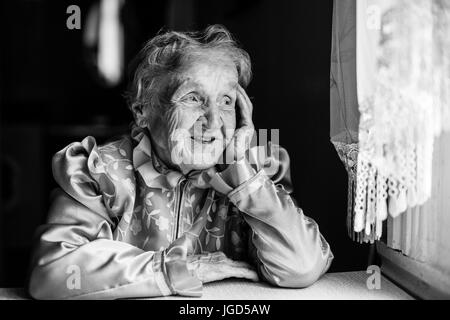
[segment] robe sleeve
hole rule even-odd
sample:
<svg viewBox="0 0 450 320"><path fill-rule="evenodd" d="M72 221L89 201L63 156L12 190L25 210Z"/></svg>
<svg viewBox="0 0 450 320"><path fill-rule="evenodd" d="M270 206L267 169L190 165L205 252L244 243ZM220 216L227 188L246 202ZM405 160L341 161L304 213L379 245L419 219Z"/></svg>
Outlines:
<svg viewBox="0 0 450 320"><path fill-rule="evenodd" d="M334 257L329 245L320 232L317 223L312 219L304 215L302 209L296 206L290 194L292 190L289 167L289 157L286 150L276 145L271 145L268 152L268 156L264 156L252 162L250 157L246 157L229 165L227 169L216 175L213 184L220 185L220 190L228 190L227 195L232 203L242 212L244 218L251 228L251 244L254 246L258 271L267 282L278 286L299 288L311 285L328 270Z"/></svg>
<svg viewBox="0 0 450 320"><path fill-rule="evenodd" d="M94 138L88 137L81 142L72 144L55 155L53 162L53 173L60 187L56 192L49 213L47 223L38 230L30 271L28 289L31 296L37 299L110 299L136 297L148 297L178 294L188 296L201 296L201 282L190 274L187 268L185 257L178 247L156 252L143 250L127 243L113 239L115 224L101 194L101 174L98 163L100 159ZM121 210L121 205L116 205L116 210ZM113 189L107 192L115 193Z"/></svg>

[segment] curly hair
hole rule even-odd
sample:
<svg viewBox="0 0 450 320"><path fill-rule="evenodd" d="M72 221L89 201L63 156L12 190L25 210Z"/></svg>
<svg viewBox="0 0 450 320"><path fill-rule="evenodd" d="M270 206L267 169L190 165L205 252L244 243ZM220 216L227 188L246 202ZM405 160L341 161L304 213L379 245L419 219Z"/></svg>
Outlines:
<svg viewBox="0 0 450 320"><path fill-rule="evenodd" d="M137 57L137 66L128 91L126 95L128 106L132 111L135 106L147 106L156 107L161 105L162 95L160 94L166 90L163 86L167 84L167 76L176 73L183 63L191 54L204 50L214 50L224 54L234 62L238 75L239 84L245 89L251 80L252 73L251 68L251 61L248 53L239 46L230 33L224 26L218 25L210 25L204 31L194 32L181 32L171 31L160 33L146 43L140 52Z"/></svg>

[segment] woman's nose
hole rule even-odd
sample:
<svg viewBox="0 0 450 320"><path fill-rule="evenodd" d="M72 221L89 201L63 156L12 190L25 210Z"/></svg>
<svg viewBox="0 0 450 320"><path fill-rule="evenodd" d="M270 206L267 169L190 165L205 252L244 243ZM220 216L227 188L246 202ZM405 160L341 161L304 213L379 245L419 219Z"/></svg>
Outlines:
<svg viewBox="0 0 450 320"><path fill-rule="evenodd" d="M214 106L210 106L206 111L204 117L203 126L208 129L215 129L220 128L220 116L219 112L218 107Z"/></svg>

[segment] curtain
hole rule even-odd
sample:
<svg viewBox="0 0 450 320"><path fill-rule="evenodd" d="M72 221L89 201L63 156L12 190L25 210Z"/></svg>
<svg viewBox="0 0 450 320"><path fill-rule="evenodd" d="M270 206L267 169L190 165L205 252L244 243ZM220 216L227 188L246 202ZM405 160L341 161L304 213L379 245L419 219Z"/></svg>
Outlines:
<svg viewBox="0 0 450 320"><path fill-rule="evenodd" d="M394 218L390 217L388 218L387 246L394 249L399 250L412 259L425 263L440 276L441 281L446 281L450 287L450 237L448 231L450 228L450 166L449 162L450 156L450 132L447 132L435 140L433 156L432 190L430 199L422 205L411 208L408 208L406 212Z"/></svg>
<svg viewBox="0 0 450 320"><path fill-rule="evenodd" d="M356 232L356 240L374 242L382 236L382 222L389 216L395 217L409 208L422 205L430 198L432 189L432 160L434 140L445 130L450 128L450 0L369 0L347 1L334 1L331 67L331 98L330 102L331 120L330 131L331 139L346 167L349 174L349 196L348 223L350 232ZM357 95L353 104L344 98ZM347 32L350 23L356 31ZM351 50L353 55L346 55L346 50Z"/></svg>
<svg viewBox="0 0 450 320"><path fill-rule="evenodd" d="M358 148L358 130L360 114L358 108L356 78L356 0L340 0L333 3L333 17L331 55L330 78L330 133L331 141L335 148L347 171L348 177L348 198L347 227L348 233L351 238L360 242L365 240L364 233L361 232L355 233L353 226L353 207L354 196L356 189L356 168Z"/></svg>

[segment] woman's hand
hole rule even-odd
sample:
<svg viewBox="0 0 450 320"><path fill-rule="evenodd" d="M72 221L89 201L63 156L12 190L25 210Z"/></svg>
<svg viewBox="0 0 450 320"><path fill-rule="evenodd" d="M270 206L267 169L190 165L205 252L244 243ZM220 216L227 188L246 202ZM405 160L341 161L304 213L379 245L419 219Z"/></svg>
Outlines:
<svg viewBox="0 0 450 320"><path fill-rule="evenodd" d="M254 134L254 127L252 119L253 106L247 94L243 88L238 84L237 93L237 106L239 110L240 120L237 126L233 137L228 145L225 150L225 164L227 165L236 160L239 160L245 156L245 153L249 147Z"/></svg>
<svg viewBox="0 0 450 320"><path fill-rule="evenodd" d="M222 280L230 277L249 279L249 280L258 281L259 279L257 274L254 270L254 268L247 263L242 261L235 261L228 258L224 253L219 251L219 252L201 254L188 256L187 261L189 271L201 281L205 283Z"/></svg>

